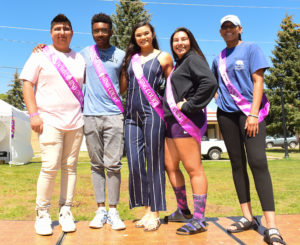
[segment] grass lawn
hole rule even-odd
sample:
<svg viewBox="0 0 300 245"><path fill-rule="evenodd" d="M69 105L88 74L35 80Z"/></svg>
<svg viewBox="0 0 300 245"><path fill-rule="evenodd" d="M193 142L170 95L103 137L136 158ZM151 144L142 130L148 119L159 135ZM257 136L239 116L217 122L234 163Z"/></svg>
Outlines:
<svg viewBox="0 0 300 245"><path fill-rule="evenodd" d="M41 165L39 156L32 159L31 163L23 166L9 166L5 164L0 165L0 220L35 220L35 208L36 184ZM273 184L277 214L300 214L300 155L299 151L289 152L290 158L284 160L284 150L280 148L267 150L267 154L269 159L269 168L271 173ZM204 160L203 163L209 184L206 217L234 216L241 215L238 202L234 188L232 179L230 163L225 153L222 161L214 161ZM94 215L96 208L90 174L89 158L87 152L80 152L78 168L78 178L74 203L73 214L76 220L90 220ZM122 179L120 203L118 207L121 216L124 220L139 218L143 212L143 208L137 208L129 211L128 198L128 172L127 159L123 157ZM167 212L161 212L161 218L175 210L176 200L166 175L166 188ZM53 220L58 220L58 215L59 183L60 177L58 174L52 200L51 216ZM253 182L252 176L251 179L251 192L253 211L254 215L261 215L262 213ZM190 183L186 183L187 187L188 199L190 207L192 208L192 200ZM185 172L186 181L188 177Z"/></svg>

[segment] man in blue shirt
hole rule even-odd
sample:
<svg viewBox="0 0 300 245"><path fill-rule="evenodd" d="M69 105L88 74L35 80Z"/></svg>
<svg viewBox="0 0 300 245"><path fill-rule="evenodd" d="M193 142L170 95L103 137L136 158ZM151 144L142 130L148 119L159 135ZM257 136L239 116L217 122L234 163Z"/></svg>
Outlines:
<svg viewBox="0 0 300 245"><path fill-rule="evenodd" d="M91 47L87 47L80 52L86 61L86 83L84 97L84 133L86 138L86 142L91 162L91 172L96 201L98 206L95 217L90 223L90 227L95 228L101 228L106 223L112 225L112 229L121 230L126 228L124 223L120 218L116 207L119 202L121 177L120 171L121 167L121 159L123 152L123 115L120 109L113 101L105 89L97 74L91 58ZM113 32L111 18L105 14L101 13L93 16L91 23L92 25L92 33L96 46L98 57L104 66L107 74L111 81L120 99L119 78L121 67L125 52L109 44ZM106 211L105 202L105 183L107 183L108 194L109 212Z"/></svg>

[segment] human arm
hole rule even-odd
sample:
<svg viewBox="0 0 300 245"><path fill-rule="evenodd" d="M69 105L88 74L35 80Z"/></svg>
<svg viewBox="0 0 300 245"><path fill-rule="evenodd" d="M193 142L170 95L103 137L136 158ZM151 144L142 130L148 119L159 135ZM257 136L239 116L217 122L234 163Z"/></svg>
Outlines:
<svg viewBox="0 0 300 245"><path fill-rule="evenodd" d="M213 74L207 64L203 58L197 55L193 55L190 59L188 63L188 69L189 75L195 89L194 95L186 99L187 101L183 103L181 107L181 111L186 114L195 112L200 110L207 106L207 105L211 100L214 96L218 88L218 84Z"/></svg>
<svg viewBox="0 0 300 245"><path fill-rule="evenodd" d="M218 83L218 74L217 70L218 68L217 61L218 60L214 59L211 69ZM215 103L217 101L218 93L217 91L214 96Z"/></svg>
<svg viewBox="0 0 300 245"><path fill-rule="evenodd" d="M126 72L123 68L120 75L119 83L120 89L120 93L123 94L126 92L127 88L127 83Z"/></svg>
<svg viewBox="0 0 300 245"><path fill-rule="evenodd" d="M165 79L167 79L171 72L173 68L173 60L170 54L166 52L162 52L158 57L158 59L162 68L164 75Z"/></svg>
<svg viewBox="0 0 300 245"><path fill-rule="evenodd" d="M84 77L83 84L86 84L86 67L84 70Z"/></svg>
<svg viewBox="0 0 300 245"><path fill-rule="evenodd" d="M38 110L34 93L34 88L33 90L34 84L26 80L24 80L23 83L23 93L24 99L29 115L32 114L37 114L35 115L30 117L30 122L32 130L40 134L43 132L43 121L40 117L38 113Z"/></svg>
<svg viewBox="0 0 300 245"><path fill-rule="evenodd" d="M261 103L263 92L264 87L263 83L264 79L264 73L265 69L260 69L258 70L252 74L253 86L253 99L250 114L247 118L245 125L245 129L247 130L247 135L251 137L255 137L258 134L259 130L259 122L258 118L250 115L254 115L258 117L259 113L259 110Z"/></svg>

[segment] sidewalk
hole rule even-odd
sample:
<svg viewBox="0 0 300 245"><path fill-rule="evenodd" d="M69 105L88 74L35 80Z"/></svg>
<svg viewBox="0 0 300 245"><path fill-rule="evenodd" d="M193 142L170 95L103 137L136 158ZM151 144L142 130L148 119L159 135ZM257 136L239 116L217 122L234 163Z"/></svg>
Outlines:
<svg viewBox="0 0 300 245"><path fill-rule="evenodd" d="M190 236L181 236L175 234L176 229L182 225L177 223L162 224L158 231L152 232L144 232L143 229L136 229L132 221L124 221L128 229L121 231L113 231L109 225L105 225L102 229L90 229L88 226L89 221L77 221L77 232L64 234L59 226L57 221L52 222L54 227L52 236L40 236L35 234L34 229L34 221L0 221L0 244L11 245L27 244L34 245L61 245L75 245L123 244L157 244L161 245L168 244L175 245L190 244L205 245L210 244L216 245L220 244L225 245L241 245L245 244L254 245L264 245L263 236L265 221L263 217L258 217L261 223L261 225L257 231L252 230L231 235L226 232L226 227L234 221L238 220L241 217L223 217L219 218L208 218L207 223L209 224L207 232ZM283 237L288 245L300 245L300 215L277 215L277 222Z"/></svg>

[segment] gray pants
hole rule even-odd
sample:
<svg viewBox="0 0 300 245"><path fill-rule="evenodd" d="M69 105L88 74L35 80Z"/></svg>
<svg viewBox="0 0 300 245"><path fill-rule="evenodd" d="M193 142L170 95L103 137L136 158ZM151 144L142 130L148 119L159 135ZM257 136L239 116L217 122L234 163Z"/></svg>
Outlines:
<svg viewBox="0 0 300 245"><path fill-rule="evenodd" d="M121 159L123 152L124 143L123 136L123 124L124 118L122 114L117 115L89 116L84 116L84 132L86 139L86 143L91 162L91 171L92 179L96 202L99 203L105 203L105 184L107 181L108 199L109 205L117 205L119 202L120 191L121 175L120 171L121 167ZM106 170L106 176L105 173L105 168Z"/></svg>

